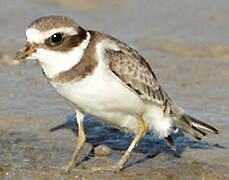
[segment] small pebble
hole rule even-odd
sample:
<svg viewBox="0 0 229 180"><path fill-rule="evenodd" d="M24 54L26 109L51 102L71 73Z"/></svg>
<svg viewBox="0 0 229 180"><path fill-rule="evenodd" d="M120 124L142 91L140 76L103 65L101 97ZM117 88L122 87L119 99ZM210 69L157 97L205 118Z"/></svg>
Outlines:
<svg viewBox="0 0 229 180"><path fill-rule="evenodd" d="M107 146L103 145L100 145L96 147L95 150L95 155L100 156L108 156L112 154L112 150Z"/></svg>

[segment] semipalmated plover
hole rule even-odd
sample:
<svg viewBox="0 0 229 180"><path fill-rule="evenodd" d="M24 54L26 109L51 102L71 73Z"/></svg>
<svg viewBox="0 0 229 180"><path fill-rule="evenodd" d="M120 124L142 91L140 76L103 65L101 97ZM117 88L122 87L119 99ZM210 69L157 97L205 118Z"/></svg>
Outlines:
<svg viewBox="0 0 229 180"><path fill-rule="evenodd" d="M188 115L172 101L160 85L152 69L145 59L135 50L126 44L106 34L96 31L86 30L69 18L60 16L41 17L31 23L26 30L27 42L25 52L28 59L37 59L41 65L44 75L57 92L66 99L75 105L76 114L78 126L78 139L76 148L71 160L65 170L69 170L75 166L77 157L84 144L86 139L84 131L83 120L85 114L90 114L106 122L115 126L135 133L135 137L126 151L116 165L112 166L113 170L117 171L121 170L129 158L131 153L144 136L147 131L152 131L160 138L165 138L171 147L175 148L171 133L179 129L193 136L199 140L208 133L213 133L218 134L218 131L213 127Z"/></svg>

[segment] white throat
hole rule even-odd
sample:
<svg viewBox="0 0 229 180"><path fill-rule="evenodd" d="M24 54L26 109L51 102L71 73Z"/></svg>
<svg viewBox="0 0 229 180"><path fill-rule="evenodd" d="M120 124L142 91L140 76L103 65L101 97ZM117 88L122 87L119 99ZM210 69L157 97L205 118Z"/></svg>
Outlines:
<svg viewBox="0 0 229 180"><path fill-rule="evenodd" d="M38 48L36 52L32 57L37 58L39 61L47 77L52 78L59 74L61 72L62 72L66 71L70 69L74 66L79 63L84 53L84 51L87 47L90 41L91 36L89 32L87 32L87 34L86 39L82 41L79 45L68 52L61 52L53 51L41 48Z"/></svg>

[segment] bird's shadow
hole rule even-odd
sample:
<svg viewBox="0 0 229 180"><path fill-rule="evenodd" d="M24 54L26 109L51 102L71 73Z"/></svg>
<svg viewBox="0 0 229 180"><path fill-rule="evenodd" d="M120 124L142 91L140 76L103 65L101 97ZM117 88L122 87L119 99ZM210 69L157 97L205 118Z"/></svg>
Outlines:
<svg viewBox="0 0 229 180"><path fill-rule="evenodd" d="M89 115L84 118L84 127L88 143L92 144L92 148L90 152L81 162L77 163L77 165L94 157L94 148L99 145L106 145L113 150L117 150L122 151L127 149L130 143L134 137L134 133L128 133L109 125L103 123L99 120L92 116ZM171 135L176 145L176 151L171 150L171 149L168 145L165 140L160 139L148 132L144 137L135 150L135 152L140 153L146 154L145 158L140 159L133 163L128 164L125 168L131 166L135 164L141 163L158 155L163 152L164 152L179 158L184 150L188 147L195 149L207 149L215 147L220 148L226 148L218 144L212 144L204 143L200 141L191 139L187 137L180 131L177 133ZM72 131L77 137L78 133L78 130L75 113L73 113L67 117L67 121L62 124L50 129L51 132L63 129L68 129Z"/></svg>

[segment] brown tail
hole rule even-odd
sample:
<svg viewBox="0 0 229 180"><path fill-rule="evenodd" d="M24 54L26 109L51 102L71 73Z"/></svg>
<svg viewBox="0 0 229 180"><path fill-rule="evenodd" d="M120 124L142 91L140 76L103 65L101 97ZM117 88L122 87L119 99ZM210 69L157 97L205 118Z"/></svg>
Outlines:
<svg viewBox="0 0 229 180"><path fill-rule="evenodd" d="M213 127L210 125L200 121L186 114L182 114L175 122L175 126L176 126L180 129L189 134L200 140L204 136L208 133L210 133L219 134L218 130Z"/></svg>

